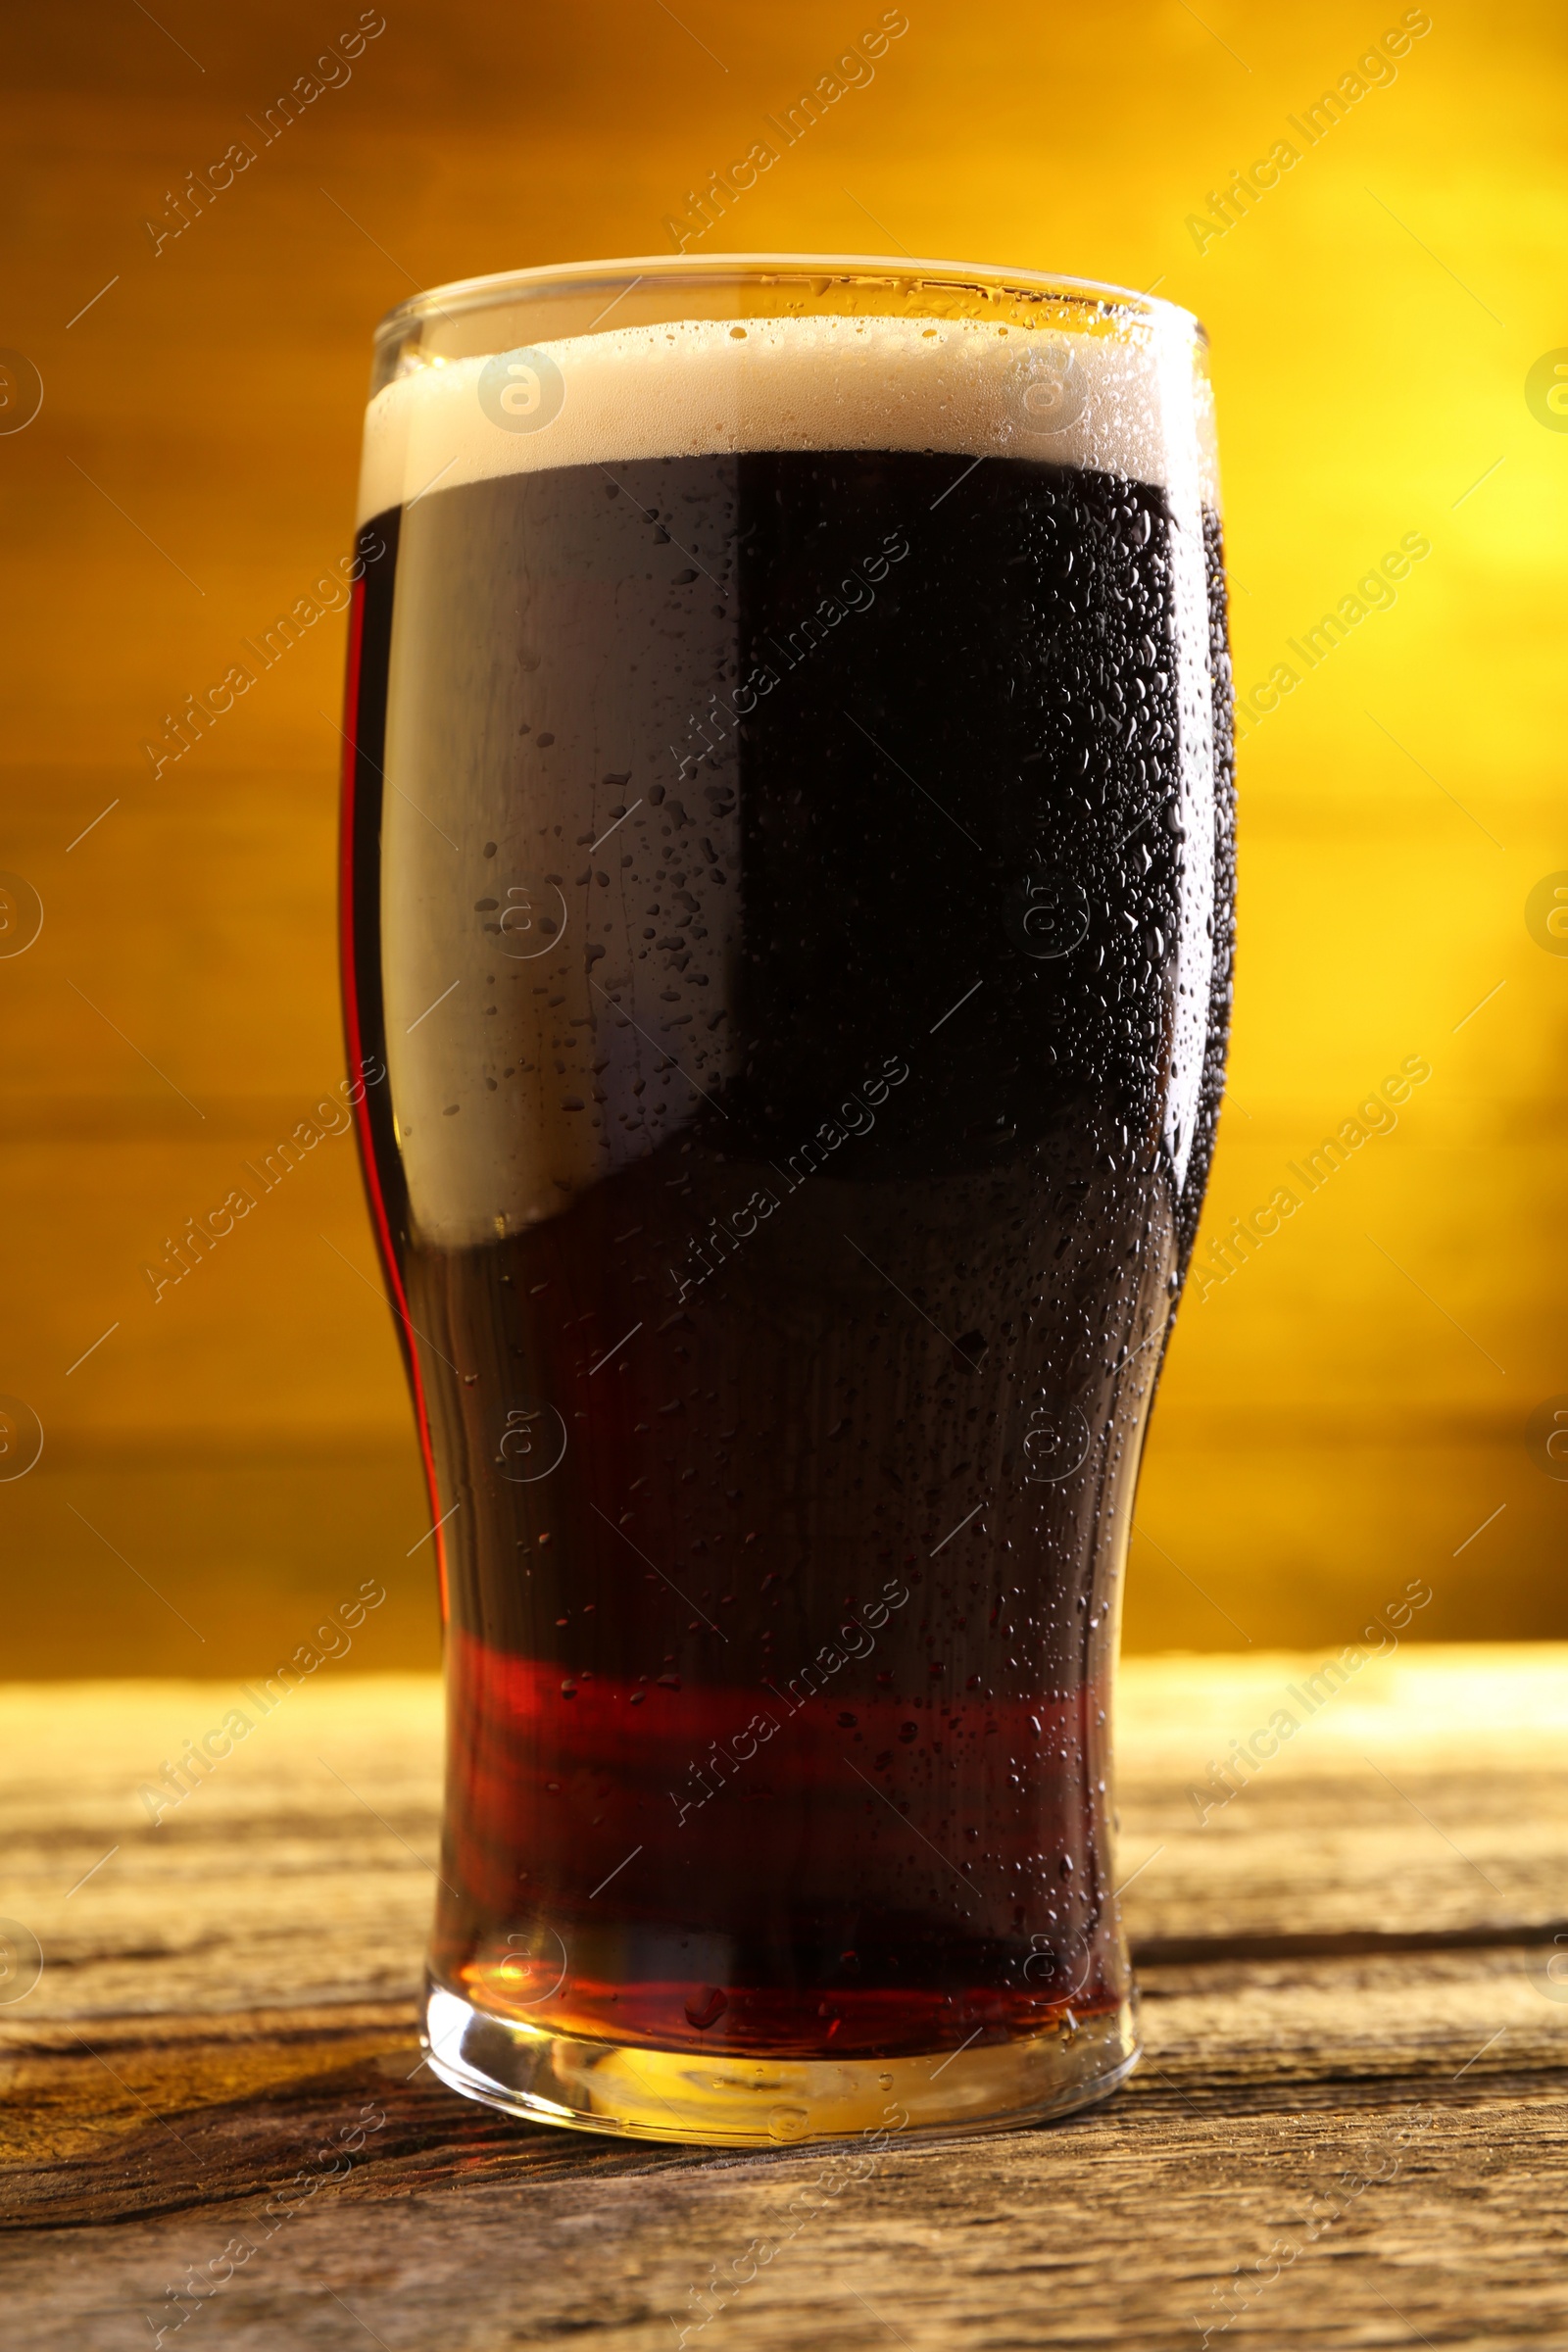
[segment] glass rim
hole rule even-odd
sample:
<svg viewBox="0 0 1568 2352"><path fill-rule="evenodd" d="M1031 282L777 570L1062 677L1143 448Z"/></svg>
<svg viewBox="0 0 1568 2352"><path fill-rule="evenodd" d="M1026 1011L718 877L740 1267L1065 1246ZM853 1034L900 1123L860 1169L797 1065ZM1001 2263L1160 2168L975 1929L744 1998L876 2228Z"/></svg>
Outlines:
<svg viewBox="0 0 1568 2352"><path fill-rule="evenodd" d="M927 281L978 293L1014 293L1023 297L1112 309L1165 332L1175 329L1206 349L1208 336L1198 315L1164 298L1110 282L1065 274L926 257L784 252L640 255L549 265L455 279L407 297L380 318L372 333L377 347L433 318L467 316L528 296L661 279L675 282L751 276L760 281L799 277Z"/></svg>

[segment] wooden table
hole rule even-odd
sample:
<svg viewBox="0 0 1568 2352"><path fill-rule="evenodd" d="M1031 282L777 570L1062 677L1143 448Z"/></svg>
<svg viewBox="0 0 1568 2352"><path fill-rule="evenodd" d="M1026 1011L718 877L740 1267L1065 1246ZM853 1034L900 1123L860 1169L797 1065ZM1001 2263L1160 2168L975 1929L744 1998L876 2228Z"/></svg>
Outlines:
<svg viewBox="0 0 1568 2352"><path fill-rule="evenodd" d="M828 2348L1190 2347L1247 2335L1272 2347L1568 2344L1568 1646L1406 1649L1360 1665L1233 1800L1202 1823L1189 1790L1323 1661L1278 1656L1133 1660L1122 1669L1119 1782L1126 1916L1140 1967L1147 2058L1107 2106L1052 2127L962 2142L894 2147L857 2181L817 2155L713 2156L530 2129L446 2093L420 2065L413 2017L438 1811L439 1689L429 1677L329 1678L298 1691L156 1829L135 1790L237 1700L229 1687L161 1684L14 1687L0 1695L8 1837L1 1909L40 1940L45 1964L33 1990L2 2007L6 2347L121 2352L190 2312L164 2343L289 2352L324 2345L474 2352L582 2340L612 2352ZM168 2300L191 2265L213 2289L200 2304ZM304 2172L305 2187L263 2220L270 2195ZM316 2150L350 2149L330 2175Z"/></svg>

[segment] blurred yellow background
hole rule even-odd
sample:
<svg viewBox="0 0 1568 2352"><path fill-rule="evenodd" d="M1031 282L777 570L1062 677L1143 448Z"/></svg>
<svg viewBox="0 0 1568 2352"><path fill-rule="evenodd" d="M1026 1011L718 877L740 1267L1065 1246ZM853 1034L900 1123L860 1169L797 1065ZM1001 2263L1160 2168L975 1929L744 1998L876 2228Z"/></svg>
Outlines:
<svg viewBox="0 0 1568 2352"><path fill-rule="evenodd" d="M1568 1635L1560 1547L1568 1496L1530 1419L1568 1387L1561 1249L1568 961L1529 895L1568 862L1562 789L1562 560L1568 422L1546 400L1565 345L1562 14L1556 8L1338 0L1305 13L1249 0L1153 0L1079 12L909 0L907 28L698 246L977 258L1154 288L1206 320L1218 391L1239 686L1266 689L1242 745L1242 956L1230 1094L1199 1258L1166 1371L1139 1508L1125 1633L1134 1647L1341 1643L1415 1575L1433 1587L1422 1638ZM386 8L88 4L12 20L5 123L4 426L18 423L39 373L42 411L0 438L9 694L0 861L42 901L42 933L0 966L6 1048L0 1387L41 1419L42 1458L0 1490L10 1590L0 1672L215 1674L265 1669L371 1575L389 1589L349 1664L425 1664L438 1651L431 1559L407 1400L348 1138L330 1139L190 1280L155 1303L142 1272L340 1077L333 864L343 618L328 613L180 760L155 778L144 746L348 549L371 324L404 294L455 276L577 258L670 251L669 220L884 16L852 0L722 9L712 0L600 0L554 10L386 0ZM1267 1239L1212 1252L1411 1058L1432 1073ZM384 26L269 139L267 115L339 34ZM1431 550L1361 618L1341 603L1410 533ZM237 141L257 159L216 193L211 170Z"/></svg>

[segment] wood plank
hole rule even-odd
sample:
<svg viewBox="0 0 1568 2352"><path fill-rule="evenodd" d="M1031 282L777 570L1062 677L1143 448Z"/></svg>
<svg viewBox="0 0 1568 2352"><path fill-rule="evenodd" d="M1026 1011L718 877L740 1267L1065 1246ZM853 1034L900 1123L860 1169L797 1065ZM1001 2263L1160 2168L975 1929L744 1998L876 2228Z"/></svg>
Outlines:
<svg viewBox="0 0 1568 2352"><path fill-rule="evenodd" d="M1430 2342L1568 2344L1560 2286L1568 2097L1568 2000L1545 1973L1563 1882L1564 1653L1408 1651L1360 1669L1236 1799L1202 1825L1185 1791L1316 1659L1133 1661L1122 1676L1120 1780L1127 1917L1141 1946L1146 2064L1108 2107L1047 2130L945 2146L893 2146L853 2181L825 2156L714 2157L530 2129L450 2095L419 2065L413 2007L438 1817L439 1688L431 1677L323 1679L277 1706L220 1770L154 1830L136 1810L136 1785L234 1699L217 1686L112 1686L0 1693L10 1868L0 1907L38 1926L47 1963L34 1994L0 2013L0 2183L13 2321L41 2351L97 2352L171 2318L164 2289L240 2234L258 2248L189 2327L249 2352L356 2341L482 2352L583 2332L615 2352L740 2331L756 2346L1108 2344L1157 2352L1218 2329L1286 2347ZM345 2132L367 2133L347 2168L282 2223L265 2208L303 2168L309 2185ZM714 2275L729 2278L734 2303L697 2327ZM733 2268L759 2238L776 2249L743 2287ZM1316 1950L1374 1936L1383 1949Z"/></svg>
<svg viewBox="0 0 1568 2352"><path fill-rule="evenodd" d="M344 1676L334 1685L323 1679L291 1691L268 1714L236 1685L19 1686L0 1695L0 1743L9 1760L4 1802L6 1856L0 1910L30 1928L47 1955L43 1978L24 2009L0 2010L0 2039L51 2018L101 2018L154 2011L181 2015L415 1996L430 1913L440 1802L441 1687L437 1676ZM136 1792L236 1705L256 1718L253 1731L212 1774L154 1827Z"/></svg>
<svg viewBox="0 0 1568 2352"><path fill-rule="evenodd" d="M471 2178L494 2155L509 2174L638 2167L650 2150L518 2126L444 2091L421 2066L412 2011L377 2022L363 2012L335 2023L252 2015L215 2035L209 2022L122 2021L119 2030L57 2028L54 2045L8 2057L0 2136L0 2209L13 2225L145 2217L263 2194L331 2118L373 2098L389 2117L341 2194L351 2198L407 2193L413 2183ZM1557 2001L1539 1953L1499 1950L1151 1968L1143 1972L1144 2065L1120 2097L1157 2115L1239 2116L1358 2102L1374 2107L1444 2094L1561 2095L1568 2086L1568 2005Z"/></svg>
<svg viewBox="0 0 1568 2352"><path fill-rule="evenodd" d="M1339 1689L1323 1655L1122 1661L1117 1777L1123 1876L1160 1849L1125 1897L1130 1934L1145 1950L1301 1936L1448 1936L1533 1930L1545 1938L1568 1922L1568 1644L1409 1646L1359 1665L1341 1653ZM1227 1801L1209 1767L1267 1728L1282 1708L1299 1723Z"/></svg>
<svg viewBox="0 0 1568 2352"><path fill-rule="evenodd" d="M435 1676L330 1676L330 1667L265 1716L231 1685L18 1686L0 1693L6 1842L0 1912L28 1926L46 1951L44 1980L23 2008L0 2011L0 2043L48 2020L414 1998L428 1914L440 1807L440 1688ZM1235 1739L1246 1740L1322 1664L1321 1658L1125 1660L1120 1679L1118 1779L1124 1909L1135 1948L1166 1955L1277 1938L1553 1934L1568 1910L1568 1645L1409 1649L1360 1668L1232 1801L1201 1824L1189 1792ZM135 1792L237 1702L258 1716L253 1732L212 1775L154 1828Z"/></svg>
<svg viewBox="0 0 1568 2352"><path fill-rule="evenodd" d="M26 2313L30 2347L111 2352L161 2313L187 2266L257 2248L198 2317L206 2338L263 2352L360 2339L354 2317L387 2347L547 2345L569 2333L622 2352L668 2344L711 2309L715 2279L730 2298L700 2333L762 2346L858 2348L893 2339L916 2347L1091 2344L1158 2348L1198 2342L1250 2287L1235 2330L1279 2345L1566 2343L1561 2279L1568 2146L1563 2082L1500 2081L1431 2103L1425 2085L1386 2082L1379 2092L1217 2114L1149 2087L1054 2129L953 2145L897 2147L853 2169L824 2156L732 2159L577 2143L465 2110L464 2134L436 2155L410 2143L410 2101L440 2098L351 2071L326 2080L273 2139L271 2180L286 2182L327 2134L384 2112L389 2154L270 2229L263 2194L221 2164L220 2132L196 2147L217 2190L201 2207L146 2220L24 2232L7 2248L11 2314Z"/></svg>

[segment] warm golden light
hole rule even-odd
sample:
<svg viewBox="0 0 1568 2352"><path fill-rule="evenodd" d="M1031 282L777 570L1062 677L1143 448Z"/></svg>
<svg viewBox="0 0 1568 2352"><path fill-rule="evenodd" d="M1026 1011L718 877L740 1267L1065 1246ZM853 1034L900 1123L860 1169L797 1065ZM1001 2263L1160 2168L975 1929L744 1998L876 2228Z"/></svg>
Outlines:
<svg viewBox="0 0 1568 2352"><path fill-rule="evenodd" d="M1562 61L1556 14L1528 0L1506 27L1477 9L1124 5L1091 13L924 8L447 10L414 7L342 11L332 43L297 9L160 26L135 10L85 46L63 12L36 27L8 103L31 196L14 216L0 371L0 474L9 519L4 632L15 659L0 832L0 987L8 1047L4 1473L42 1435L36 1463L0 1484L15 1674L255 1674L297 1648L373 1576L387 1589L342 1671L434 1660L434 1573L406 1394L348 1136L336 981L334 848L348 563L370 328L395 301L456 276L596 255L764 250L966 257L1152 288L1208 325L1224 471L1239 708L1243 912L1232 1083L1196 1265L1161 1386L1132 1555L1125 1636L1135 1648L1336 1645L1422 1579L1421 1641L1568 1633L1556 1563L1568 1494L1568 1401L1557 1234L1568 1012L1568 846L1560 807L1559 571L1568 447L1568 328L1560 309Z"/></svg>

